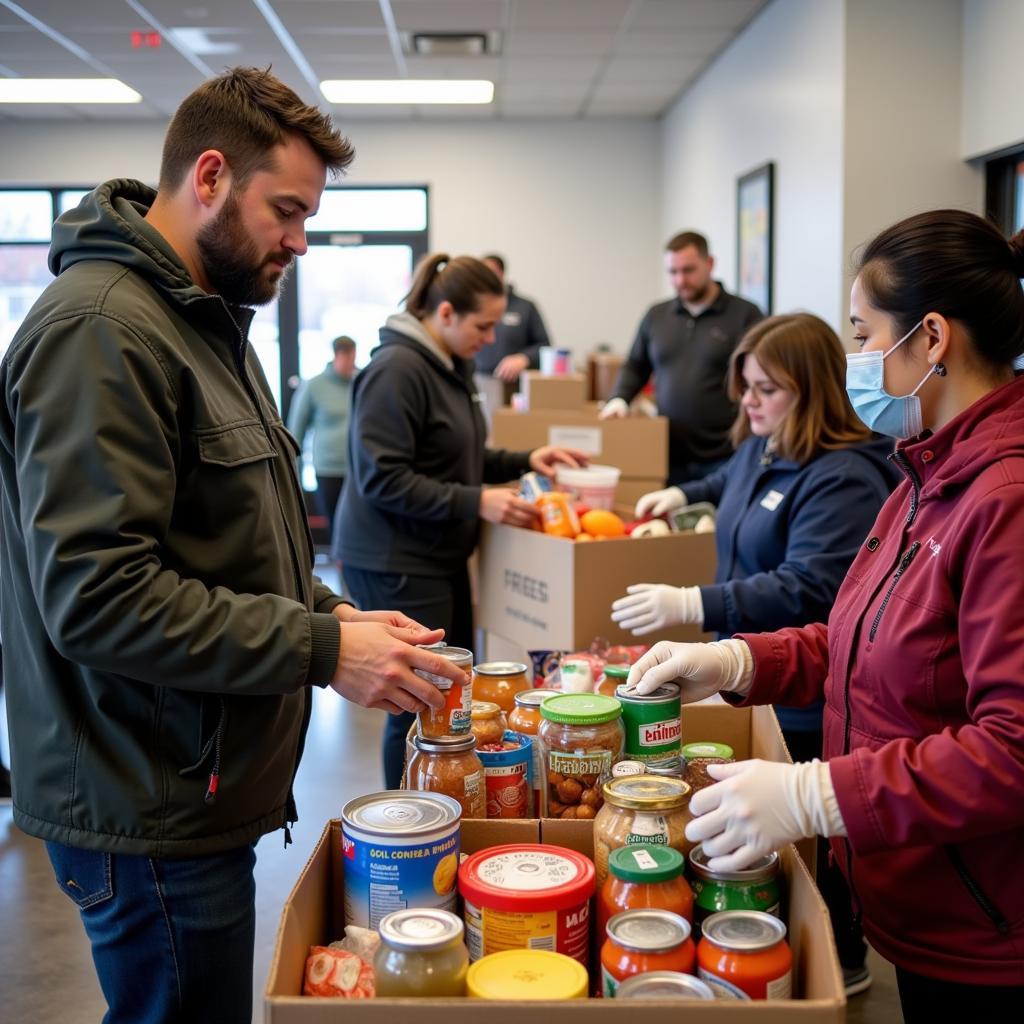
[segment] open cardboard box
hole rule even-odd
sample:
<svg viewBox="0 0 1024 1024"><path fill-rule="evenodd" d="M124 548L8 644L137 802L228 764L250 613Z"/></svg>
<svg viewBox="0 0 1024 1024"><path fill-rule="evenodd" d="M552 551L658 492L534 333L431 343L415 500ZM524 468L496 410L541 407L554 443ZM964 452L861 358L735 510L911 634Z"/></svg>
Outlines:
<svg viewBox="0 0 1024 1024"><path fill-rule="evenodd" d="M526 409L530 411L546 410L582 412L586 403L588 381L585 374L548 375L532 370L522 372L519 379L519 389L524 398Z"/></svg>
<svg viewBox="0 0 1024 1024"><path fill-rule="evenodd" d="M513 1002L480 1002L469 999L379 999L352 1001L301 997L302 978L309 946L329 942L343 935L343 870L340 820L330 821L285 904L265 992L265 1021L271 1024L472 1024L483 1016L495 1024L521 1024L526 1005ZM838 1024L845 1020L845 996L828 913L799 854L790 846L780 851L786 891L788 939L794 954L794 992L798 999L774 1002L673 1003L657 1001L643 1003L644 1020L657 1024L678 1024L680 1018L700 1024L751 1024L755 1015L761 1024ZM789 760L776 722L769 708L735 709L717 704L683 709L683 742L712 738L732 745L737 756ZM592 855L592 823L546 819L498 821L465 820L462 826L462 851L468 853L506 843L544 842L564 846ZM568 1002L531 1004L528 1009L573 1024L590 1024L593 1020L624 1024L631 1008L613 1000L590 999Z"/></svg>

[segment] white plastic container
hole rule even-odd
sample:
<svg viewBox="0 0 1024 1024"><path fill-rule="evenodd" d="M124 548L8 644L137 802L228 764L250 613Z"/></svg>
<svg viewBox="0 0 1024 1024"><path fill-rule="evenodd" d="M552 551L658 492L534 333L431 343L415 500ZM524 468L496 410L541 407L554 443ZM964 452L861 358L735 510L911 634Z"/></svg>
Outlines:
<svg viewBox="0 0 1024 1024"><path fill-rule="evenodd" d="M613 509L620 472L618 468L605 465L592 464L588 467L576 469L562 465L556 466L556 482L561 489L568 489L575 493L578 499L593 508L608 510Z"/></svg>

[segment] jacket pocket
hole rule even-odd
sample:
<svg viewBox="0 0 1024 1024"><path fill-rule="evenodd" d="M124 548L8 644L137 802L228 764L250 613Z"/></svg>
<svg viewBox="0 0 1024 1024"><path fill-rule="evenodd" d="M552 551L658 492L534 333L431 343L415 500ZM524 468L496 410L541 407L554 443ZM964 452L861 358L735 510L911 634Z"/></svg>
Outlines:
<svg viewBox="0 0 1024 1024"><path fill-rule="evenodd" d="M955 846L947 845L945 851L953 867L972 899L976 904L989 919L1001 935L1009 934L1010 929L1009 922L999 909L982 889L968 869L960 852Z"/></svg>
<svg viewBox="0 0 1024 1024"><path fill-rule="evenodd" d="M80 849L53 842L47 842L46 846L58 885L81 910L86 910L113 897L111 854L107 852Z"/></svg>
<svg viewBox="0 0 1024 1024"><path fill-rule="evenodd" d="M200 461L207 464L228 467L238 466L274 458L277 454L261 425L258 421L244 421L230 426L218 427L195 431Z"/></svg>

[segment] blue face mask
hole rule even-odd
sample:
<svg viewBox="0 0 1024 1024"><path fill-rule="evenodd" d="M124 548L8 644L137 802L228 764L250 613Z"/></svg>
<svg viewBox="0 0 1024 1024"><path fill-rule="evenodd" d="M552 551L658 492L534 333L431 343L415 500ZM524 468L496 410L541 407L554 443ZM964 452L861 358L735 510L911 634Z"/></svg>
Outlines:
<svg viewBox="0 0 1024 1024"><path fill-rule="evenodd" d="M915 436L923 430L921 407L917 393L936 369L931 369L908 396L893 396L886 391L884 385L884 361L913 335L922 324L922 319L886 352L874 351L847 354L846 390L857 416L873 431L899 439Z"/></svg>

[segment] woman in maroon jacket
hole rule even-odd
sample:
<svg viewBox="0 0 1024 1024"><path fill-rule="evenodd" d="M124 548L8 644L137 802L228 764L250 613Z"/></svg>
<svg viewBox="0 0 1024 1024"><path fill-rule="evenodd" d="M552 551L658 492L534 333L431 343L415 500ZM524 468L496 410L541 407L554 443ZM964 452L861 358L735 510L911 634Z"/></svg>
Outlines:
<svg viewBox="0 0 1024 1024"><path fill-rule="evenodd" d="M740 868L768 850L805 836L825 835L851 884L854 905L875 948L895 964L906 1021L949 1019L955 1012L990 1013L998 1020L1017 1018L1024 1005L1024 439L1024 377L1014 377L1013 363L1024 351L1024 231L1008 242L992 225L966 212L936 211L909 218L883 232L866 247L851 295L851 316L862 351L848 357L847 387L854 407L870 428L901 438L893 458L906 478L887 501L847 575L827 623L699 645L660 643L634 667L629 681L644 693L669 679L679 679L690 701L721 691L731 702L802 704L825 696L824 762L789 765L750 761L710 769L720 783L694 795L687 836L704 843L713 867Z"/></svg>

